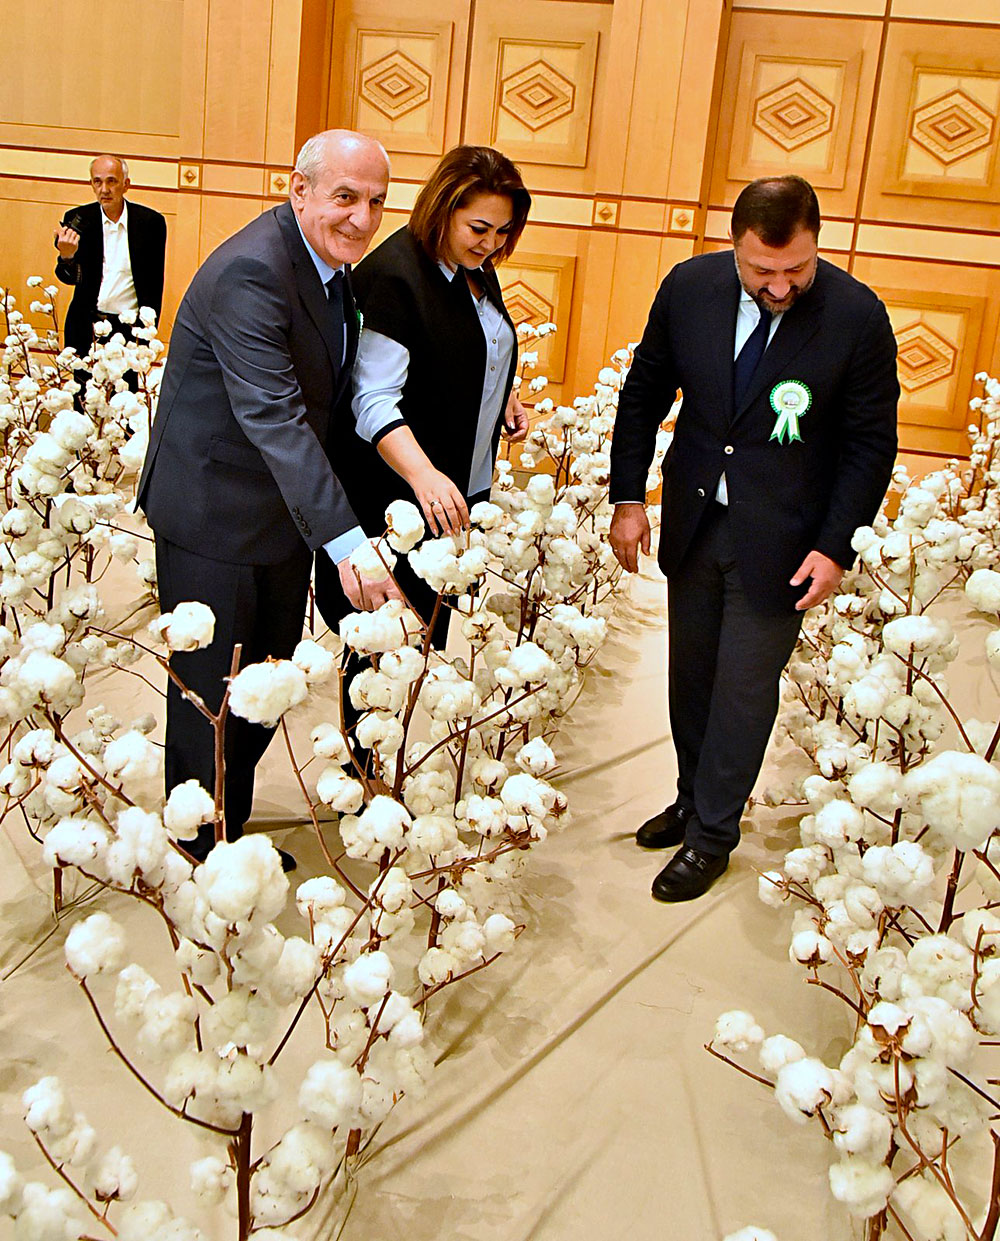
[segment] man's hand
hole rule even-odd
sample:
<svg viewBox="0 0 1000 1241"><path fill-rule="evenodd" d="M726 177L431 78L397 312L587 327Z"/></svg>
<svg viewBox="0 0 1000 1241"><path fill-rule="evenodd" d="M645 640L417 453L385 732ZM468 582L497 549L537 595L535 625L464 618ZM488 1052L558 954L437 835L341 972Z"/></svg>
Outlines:
<svg viewBox="0 0 1000 1241"><path fill-rule="evenodd" d="M615 504L609 535L609 540L618 562L629 572L638 572L638 551L640 547L644 555L649 555L650 547L650 528L644 504L640 502Z"/></svg>
<svg viewBox="0 0 1000 1241"><path fill-rule="evenodd" d="M375 610L390 599L402 599L402 595L393 579L390 576L375 582L361 580L351 564L349 555L337 563L342 590L356 610Z"/></svg>
<svg viewBox="0 0 1000 1241"><path fill-rule="evenodd" d="M529 428L529 412L512 391L508 400L504 416L502 432L503 437L513 444L524 441L527 436Z"/></svg>
<svg viewBox="0 0 1000 1241"><path fill-rule="evenodd" d="M835 592L839 587L844 571L836 562L814 549L806 557L789 583L793 586L799 586L811 577L811 584L805 595L795 603L796 610L803 611L822 602Z"/></svg>
<svg viewBox="0 0 1000 1241"><path fill-rule="evenodd" d="M55 233L55 242L62 260L71 260L75 255L79 246L80 234L69 226L61 225Z"/></svg>

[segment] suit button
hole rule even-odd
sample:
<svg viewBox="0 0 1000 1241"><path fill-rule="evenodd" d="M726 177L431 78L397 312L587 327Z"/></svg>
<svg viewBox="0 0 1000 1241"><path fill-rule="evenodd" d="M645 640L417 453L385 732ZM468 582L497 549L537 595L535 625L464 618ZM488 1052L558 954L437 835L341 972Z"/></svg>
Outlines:
<svg viewBox="0 0 1000 1241"><path fill-rule="evenodd" d="M706 493L703 488L698 488L697 492L698 496L704 498Z"/></svg>
<svg viewBox="0 0 1000 1241"><path fill-rule="evenodd" d="M727 455L731 455L734 451L733 445L726 445L723 452Z"/></svg>

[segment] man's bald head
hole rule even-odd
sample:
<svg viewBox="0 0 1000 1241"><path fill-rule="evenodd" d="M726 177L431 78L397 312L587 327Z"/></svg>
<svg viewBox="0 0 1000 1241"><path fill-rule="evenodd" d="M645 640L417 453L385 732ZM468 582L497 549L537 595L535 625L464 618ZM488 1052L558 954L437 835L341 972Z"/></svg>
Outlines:
<svg viewBox="0 0 1000 1241"><path fill-rule="evenodd" d="M375 140L353 131L335 129L322 132L309 139L300 150L291 179L290 202L306 240L318 256L332 267L357 262L362 256L380 224L389 181L389 160L384 147Z"/></svg>
<svg viewBox="0 0 1000 1241"><path fill-rule="evenodd" d="M110 220L116 221L121 217L125 195L130 187L128 164L120 157L103 153L92 160L90 166L90 178L92 190L104 213Z"/></svg>

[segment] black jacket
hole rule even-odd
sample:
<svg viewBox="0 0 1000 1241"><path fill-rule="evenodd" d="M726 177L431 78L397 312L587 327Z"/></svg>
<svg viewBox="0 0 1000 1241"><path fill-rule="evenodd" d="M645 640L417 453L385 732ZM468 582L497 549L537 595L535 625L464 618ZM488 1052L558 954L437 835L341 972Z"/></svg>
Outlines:
<svg viewBox="0 0 1000 1241"><path fill-rule="evenodd" d="M79 247L71 260L58 259L55 274L62 283L75 286L73 297L65 318L64 331L65 344L74 348L81 357L88 352L93 342L93 325L97 317L97 302L103 274L103 224L100 204L96 201L67 211L61 222L80 233ZM159 212L128 200L128 246L133 280L139 307L150 306L160 317L163 294L166 235L166 221Z"/></svg>
<svg viewBox="0 0 1000 1241"><path fill-rule="evenodd" d="M258 217L214 251L198 270L178 309L137 499L154 531L175 544L210 558L241 564L273 564L289 558L303 541L313 550L358 524L338 479L342 465L329 444L335 406L350 401L349 375L357 349L358 320L348 281L345 288L344 316L335 318L319 276L303 242L290 204L284 203ZM346 321L346 358L341 366Z"/></svg>
<svg viewBox="0 0 1000 1241"><path fill-rule="evenodd" d="M808 552L814 548L846 568L853 564L852 533L873 520L888 484L896 453L896 409L899 393L895 341L885 308L871 289L822 259L813 285L783 316L739 409L733 409L733 356L740 287L731 250L698 256L676 266L661 284L619 401L611 454L611 500L642 500L658 427L681 387L684 398L664 467L659 563L667 577L679 566L725 471L732 527L744 589L758 611L787 612L807 588L787 584ZM808 386L813 401L799 423L801 442L771 439L777 418L769 400L776 384L795 379Z"/></svg>

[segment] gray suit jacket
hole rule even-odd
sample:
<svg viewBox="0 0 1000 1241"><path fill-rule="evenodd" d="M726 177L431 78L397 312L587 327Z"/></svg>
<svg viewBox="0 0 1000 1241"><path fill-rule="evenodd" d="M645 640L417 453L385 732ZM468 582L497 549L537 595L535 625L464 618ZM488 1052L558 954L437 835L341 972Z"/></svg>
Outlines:
<svg viewBox="0 0 1000 1241"><path fill-rule="evenodd" d="M138 490L138 501L154 531L176 545L210 558L240 564L273 564L289 558L303 541L313 550L358 524L329 460L335 406L350 401L349 378L357 348L358 320L349 283L345 281L346 356L341 366L344 335L299 232L291 206L285 203L258 217L214 251L197 272L177 312L150 443Z"/></svg>

